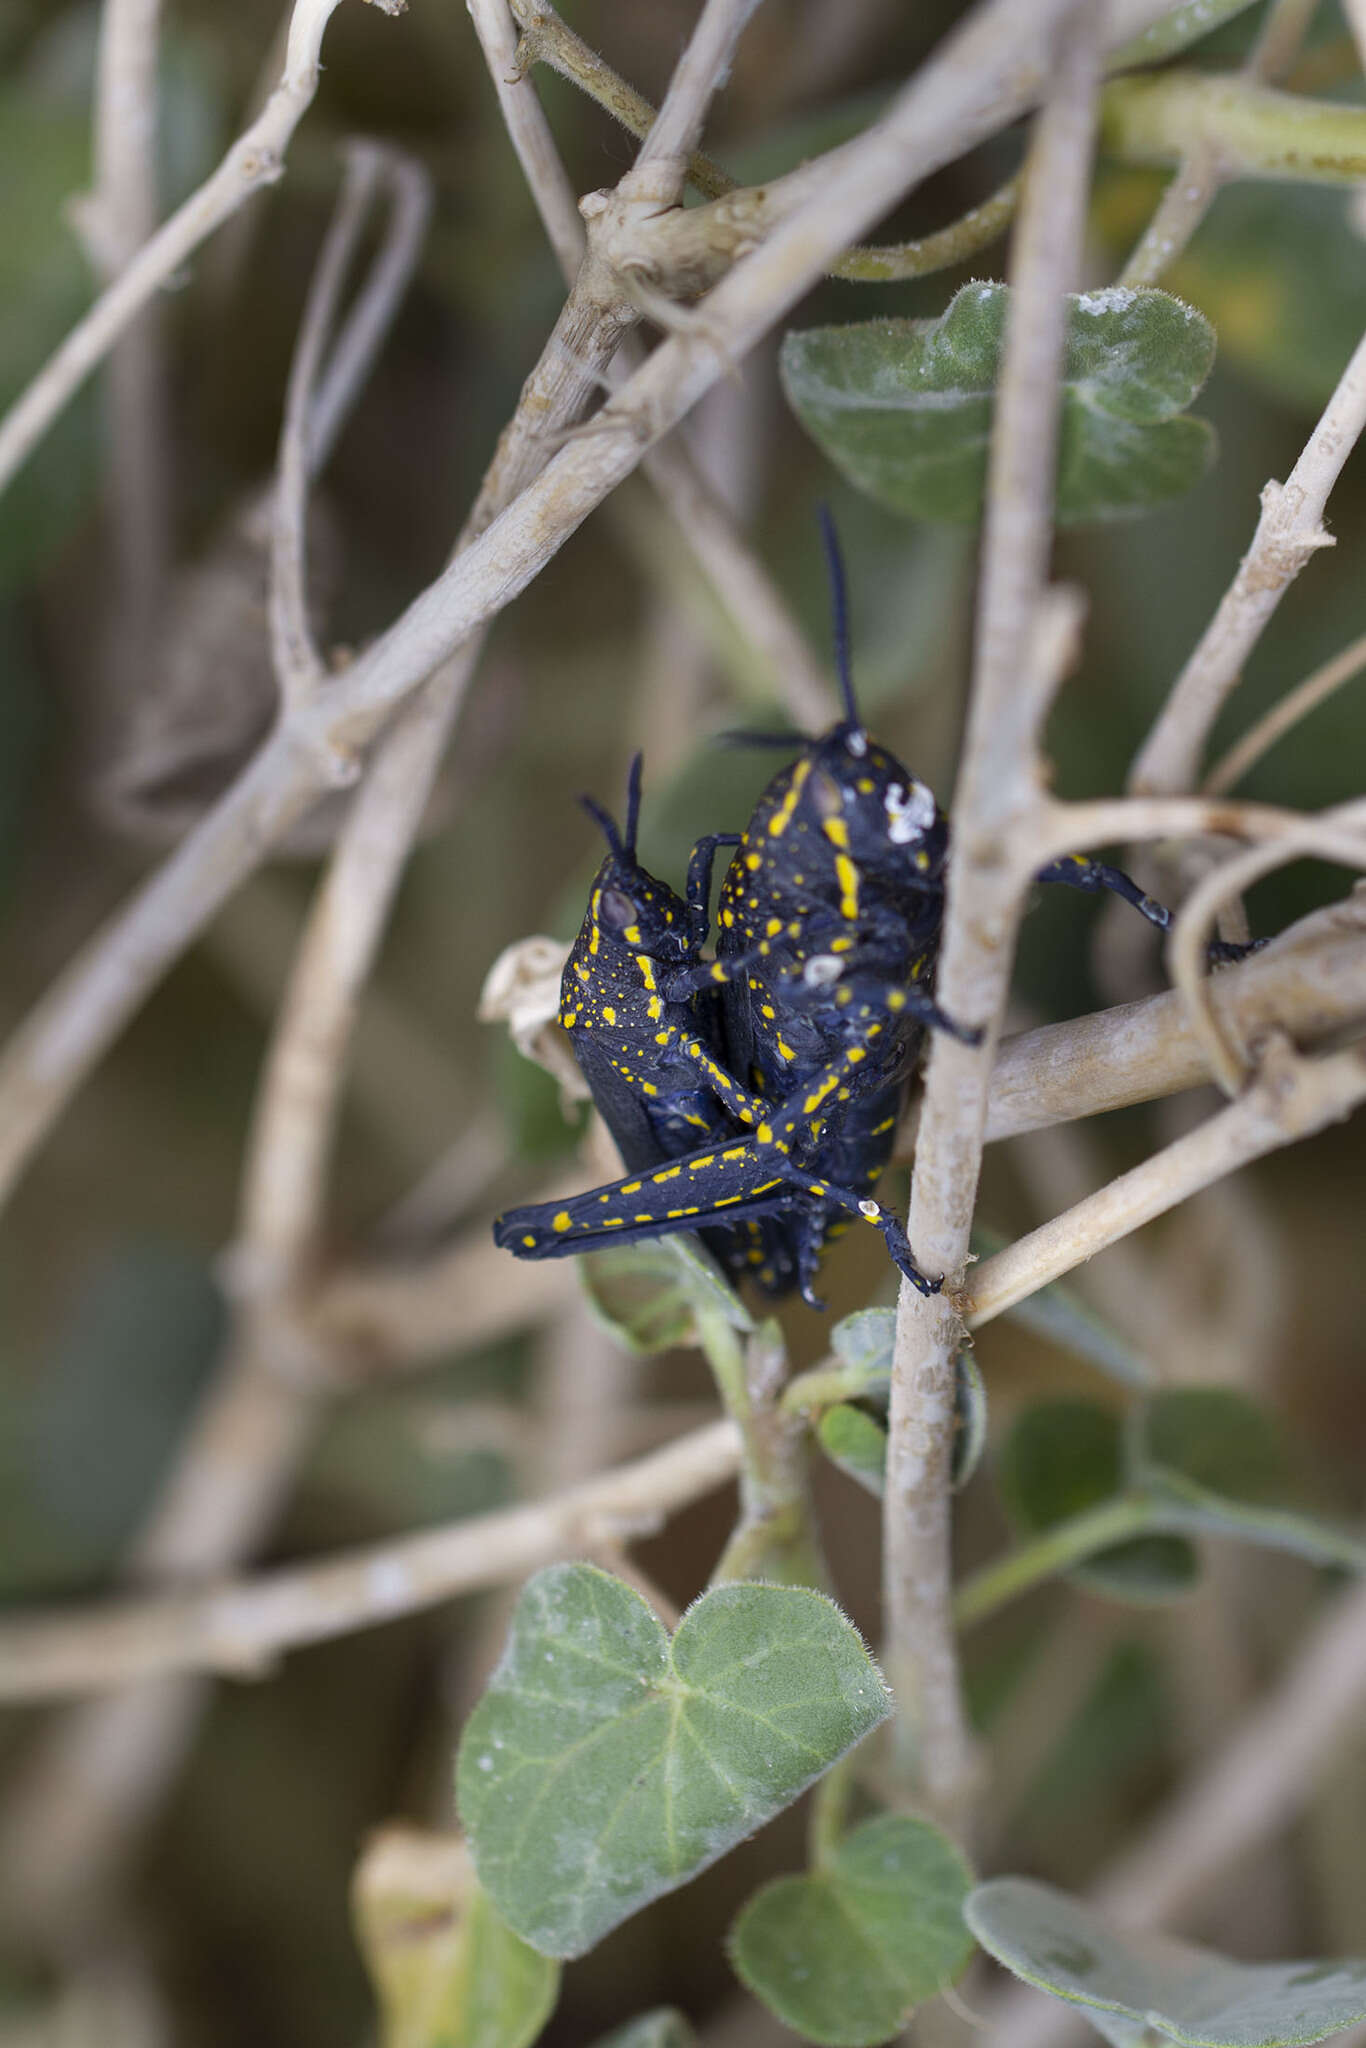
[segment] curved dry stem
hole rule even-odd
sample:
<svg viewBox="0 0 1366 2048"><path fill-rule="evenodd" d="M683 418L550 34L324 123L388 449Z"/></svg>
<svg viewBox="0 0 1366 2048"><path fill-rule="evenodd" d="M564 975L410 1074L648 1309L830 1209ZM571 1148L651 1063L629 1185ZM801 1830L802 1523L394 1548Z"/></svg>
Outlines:
<svg viewBox="0 0 1366 2048"><path fill-rule="evenodd" d="M379 179L380 167L376 152L364 144L353 144L346 154L342 188L311 279L288 377L280 442L271 537L268 612L272 657L282 702L302 703L326 682L327 669L313 641L307 606L306 525L310 462L310 423L315 410L314 396L327 339L334 322L343 284Z"/></svg>
<svg viewBox="0 0 1366 2048"><path fill-rule="evenodd" d="M1289 860L1312 856L1358 868L1366 866L1366 804L1365 800L1339 807L1318 818L1301 818L1291 823L1268 844L1256 847L1219 865L1197 885L1178 914L1167 941L1167 959L1170 976L1186 1001L1188 1013L1213 1076L1230 1095L1236 1095L1246 1081L1247 1067L1243 1055L1228 1041L1220 1018L1209 999L1209 982L1203 971L1207 944L1219 907Z"/></svg>
<svg viewBox="0 0 1366 2048"><path fill-rule="evenodd" d="M308 424L309 474L316 477L326 465L339 434L368 378L417 264L431 215L431 180L418 161L387 145L368 141L362 146L373 154L380 176L390 186L391 210L377 255L347 314L322 370Z"/></svg>

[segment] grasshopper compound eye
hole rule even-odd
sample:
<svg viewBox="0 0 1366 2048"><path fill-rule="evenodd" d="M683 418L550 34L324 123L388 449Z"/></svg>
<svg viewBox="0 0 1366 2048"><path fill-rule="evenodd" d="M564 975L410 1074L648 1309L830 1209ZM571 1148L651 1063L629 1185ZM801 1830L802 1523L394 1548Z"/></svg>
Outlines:
<svg viewBox="0 0 1366 2048"><path fill-rule="evenodd" d="M609 887L602 890L599 913L602 923L613 931L622 932L635 923L638 915L637 906L630 896L618 888Z"/></svg>

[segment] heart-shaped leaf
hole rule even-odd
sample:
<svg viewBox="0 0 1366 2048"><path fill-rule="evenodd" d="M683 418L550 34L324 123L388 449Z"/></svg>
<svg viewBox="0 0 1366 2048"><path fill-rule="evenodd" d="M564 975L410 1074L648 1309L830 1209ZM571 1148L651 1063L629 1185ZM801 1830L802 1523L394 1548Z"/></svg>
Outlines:
<svg viewBox="0 0 1366 2048"><path fill-rule="evenodd" d="M954 1846L927 1822L886 1814L863 1824L843 1839L828 1860L812 1875L782 1878L764 1887L741 1912L729 1939L730 1956L741 1979L784 2023L812 2042L855 2048L884 2041L902 2028L914 2008L952 1982L965 1966L973 1946L962 1919L962 1905L973 1880Z"/></svg>
<svg viewBox="0 0 1366 2048"><path fill-rule="evenodd" d="M1013 1974L1060 1998L1095 2010L1095 2022L1112 2040L1133 2041L1134 2033L1114 2032L1101 2016L1114 2016L1124 2026L1151 2029L1189 2048L1279 2048L1316 2042L1366 2018L1366 1959L1337 1963L1309 1961L1245 1964L1168 1938L1116 1933L1083 1904L1041 1882L1001 1877L973 1890L964 1907L966 1922L980 1943Z"/></svg>
<svg viewBox="0 0 1366 2048"><path fill-rule="evenodd" d="M968 522L981 513L992 412L1009 300L1005 285L976 282L963 287L937 321L886 320L789 334L780 353L784 388L794 410L826 454L852 483L895 511L933 521ZM1214 355L1214 331L1199 313L1160 290L1115 288L1069 298L1056 497L1057 518L1063 523L1137 515L1182 494L1199 480L1214 457L1214 435L1207 423L1182 416L1207 377Z"/></svg>
<svg viewBox="0 0 1366 2048"><path fill-rule="evenodd" d="M464 1732L458 1760L458 1803L482 1882L510 1925L545 1955L576 1956L648 1901L684 1883L780 1811L890 1712L886 1686L852 1626L825 1596L804 1588L736 1583L714 1588L687 1610L671 1642L653 1609L632 1589L597 1568L566 1564L538 1573L521 1595L504 1655Z"/></svg>
<svg viewBox="0 0 1366 2048"><path fill-rule="evenodd" d="M529 2048L542 2031L557 1999L559 1966L520 1940L499 1916L476 1880L467 1849L459 1838L395 1826L371 1840L358 1867L353 1888L354 1913L360 1944L379 1998L383 2022L383 2048Z"/></svg>

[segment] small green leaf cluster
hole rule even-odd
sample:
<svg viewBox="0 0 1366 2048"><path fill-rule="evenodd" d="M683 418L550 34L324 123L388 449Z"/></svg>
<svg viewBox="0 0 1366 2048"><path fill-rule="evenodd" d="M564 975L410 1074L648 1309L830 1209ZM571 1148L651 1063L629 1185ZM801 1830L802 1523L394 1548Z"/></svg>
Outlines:
<svg viewBox="0 0 1366 2048"><path fill-rule="evenodd" d="M941 317L928 321L889 319L792 333L780 356L784 388L795 413L837 469L856 487L904 516L954 524L978 519L982 509L993 408L1010 301L1008 286L976 281L961 288ZM1185 415L1213 366L1215 333L1202 315L1162 290L1115 287L1069 298L1056 492L1058 521L1076 523L1141 515L1185 493L1204 475L1216 452L1212 427Z"/></svg>

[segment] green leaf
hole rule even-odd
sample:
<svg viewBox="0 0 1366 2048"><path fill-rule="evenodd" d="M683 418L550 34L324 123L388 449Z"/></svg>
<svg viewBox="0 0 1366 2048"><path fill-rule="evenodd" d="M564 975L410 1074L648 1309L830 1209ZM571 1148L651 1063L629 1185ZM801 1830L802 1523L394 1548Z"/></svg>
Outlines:
<svg viewBox="0 0 1366 2048"><path fill-rule="evenodd" d="M685 2016L674 2008L660 2007L641 2015L599 2039L595 2048L694 2048L696 2036Z"/></svg>
<svg viewBox="0 0 1366 2048"><path fill-rule="evenodd" d="M92 292L90 273L64 209L89 183L89 117L28 84L15 84L0 97L0 190L4 191L6 232L0 239L0 301L6 312L0 327L0 413L9 407L88 305ZM96 460L96 412L93 391L85 390L66 408L7 489L0 510L0 591L22 583L63 541L92 498Z"/></svg>
<svg viewBox="0 0 1366 2048"><path fill-rule="evenodd" d="M512 1927L546 1955L577 1956L648 1901L684 1883L779 1812L890 1712L886 1687L853 1628L826 1597L804 1588L736 1583L710 1590L686 1612L671 1642L650 1606L629 1587L594 1567L564 1564L537 1574L520 1596L505 1654L465 1729L458 1760L458 1802L482 1882Z"/></svg>
<svg viewBox="0 0 1366 2048"><path fill-rule="evenodd" d="M1137 1414L1128 1452L1133 1481L1153 1498L1156 1515L1167 1527L1187 1533L1223 1535L1289 1551L1316 1563L1366 1570L1366 1542L1353 1532L1306 1513L1294 1504L1288 1463L1275 1420L1233 1388L1174 1388L1153 1398Z"/></svg>
<svg viewBox="0 0 1366 2048"><path fill-rule="evenodd" d="M825 1411L818 1421L817 1435L821 1448L834 1464L876 1497L881 1498L884 1490L887 1431L863 1410L851 1404L841 1403Z"/></svg>
<svg viewBox="0 0 1366 2048"><path fill-rule="evenodd" d="M521 1941L498 1915L475 1878L466 1849L458 1838L393 1827L383 1832L366 1848L352 1892L357 1934L381 2006L383 2048L529 2048L542 2031L558 1997L560 1967Z"/></svg>
<svg viewBox="0 0 1366 2048"><path fill-rule="evenodd" d="M1009 1516L1023 1537L1033 1539L1123 1494L1126 1479L1120 1421L1109 1411L1082 1398L1063 1398L1033 1405L1021 1413L1002 1448L997 1477ZM1163 1600L1188 1591L1198 1577L1198 1560L1189 1542L1179 1535L1159 1534L1138 1537L1098 1552L1069 1574L1075 1581L1109 1597L1139 1600Z"/></svg>
<svg viewBox="0 0 1366 2048"><path fill-rule="evenodd" d="M1184 0L1144 30L1111 52L1106 62L1107 71L1161 61L1184 49L1251 5L1253 0Z"/></svg>
<svg viewBox="0 0 1366 2048"><path fill-rule="evenodd" d="M973 1352L965 1346L958 1353L955 1362L955 1429L951 1474L953 1487L958 1490L965 1486L979 1465L986 1445L988 1418L986 1389Z"/></svg>
<svg viewBox="0 0 1366 2048"><path fill-rule="evenodd" d="M848 1403L838 1403L821 1413L816 1436L827 1456L879 1499L884 1492L887 1432L884 1426L862 1409ZM956 1490L965 1485L979 1465L987 1437L987 1407L985 1387L972 1351L964 1347L956 1358L955 1425L951 1482Z"/></svg>
<svg viewBox="0 0 1366 2048"><path fill-rule="evenodd" d="M832 1349L851 1377L850 1391L862 1394L885 1393L889 1390L894 1349L896 1313L894 1308L871 1308L851 1313L836 1324L831 1333Z"/></svg>
<svg viewBox="0 0 1366 2048"><path fill-rule="evenodd" d="M1005 1318L1066 1350L1127 1387L1150 1387L1156 1377L1152 1365L1120 1332L1094 1311L1082 1297L1063 1283L1052 1283L1005 1310ZM1008 1241L1003 1234L976 1223L973 1229L973 1248L988 1257L1003 1249Z"/></svg>
<svg viewBox="0 0 1366 2048"><path fill-rule="evenodd" d="M699 1320L707 1314L719 1315L729 1326L749 1335L755 1329L752 1319L702 1246L687 1236L676 1236L593 1252L577 1261L581 1282L595 1320L626 1348L642 1355L699 1344Z"/></svg>
<svg viewBox="0 0 1366 2048"><path fill-rule="evenodd" d="M1168 1938L1113 1933L1096 1914L1054 1888L1021 1878L998 1878L972 1891L964 1910L968 1926L987 1950L1016 1976L1067 2001L1100 2010L1194 2048L1271 2048L1319 2041L1366 2018L1366 1961L1245 1964ZM1136 2038L1105 2028L1111 2039L1127 2042Z"/></svg>
<svg viewBox="0 0 1366 2048"><path fill-rule="evenodd" d="M981 512L992 411L1009 295L1004 285L977 282L963 287L938 321L886 320L789 334L780 353L784 386L789 402L815 440L851 483L897 512L933 521L970 522ZM1200 479L1214 457L1214 435L1206 423L1181 416L1207 377L1214 353L1214 332L1201 315L1164 292L1115 288L1070 298L1057 481L1057 518L1064 523L1135 515L1180 496Z"/></svg>
<svg viewBox="0 0 1366 2048"><path fill-rule="evenodd" d="M854 2048L884 2041L901 2029L915 2008L961 1974L974 1945L963 1924L962 1906L973 1879L953 1845L927 1822L886 1814L855 1828L816 1873L775 1880L756 1894L737 1919L729 1940L730 1957L742 1981L788 2026L810 2041Z"/></svg>

